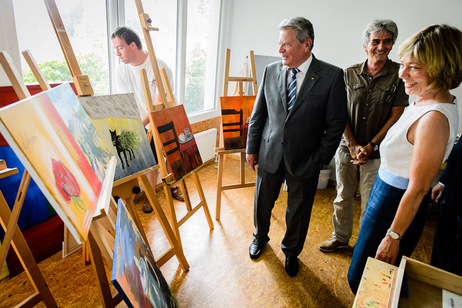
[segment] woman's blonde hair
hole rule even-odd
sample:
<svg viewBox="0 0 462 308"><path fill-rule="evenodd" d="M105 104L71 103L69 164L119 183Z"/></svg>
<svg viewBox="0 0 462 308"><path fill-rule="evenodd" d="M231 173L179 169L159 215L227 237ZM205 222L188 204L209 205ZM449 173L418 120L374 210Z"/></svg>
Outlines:
<svg viewBox="0 0 462 308"><path fill-rule="evenodd" d="M448 25L432 25L420 31L407 40L399 47L398 53L399 59L405 59L412 58L424 66L431 81L428 87L429 90L447 90L455 88L459 86L462 80L462 32L456 28Z"/></svg>

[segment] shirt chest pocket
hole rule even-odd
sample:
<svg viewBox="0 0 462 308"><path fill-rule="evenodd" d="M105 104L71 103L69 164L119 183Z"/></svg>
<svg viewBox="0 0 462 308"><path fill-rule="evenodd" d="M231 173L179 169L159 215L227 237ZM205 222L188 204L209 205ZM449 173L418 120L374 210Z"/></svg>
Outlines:
<svg viewBox="0 0 462 308"><path fill-rule="evenodd" d="M396 93L397 88L398 84L393 84L385 86L381 85L377 85L378 93L376 94L380 96L376 98L379 100L377 101L382 102L382 103L387 105L392 104L394 98Z"/></svg>
<svg viewBox="0 0 462 308"><path fill-rule="evenodd" d="M348 91L347 92L348 98L348 102L353 105L355 105L360 104L363 99L367 96L368 89L367 89L366 85L359 83L349 83L347 86Z"/></svg>

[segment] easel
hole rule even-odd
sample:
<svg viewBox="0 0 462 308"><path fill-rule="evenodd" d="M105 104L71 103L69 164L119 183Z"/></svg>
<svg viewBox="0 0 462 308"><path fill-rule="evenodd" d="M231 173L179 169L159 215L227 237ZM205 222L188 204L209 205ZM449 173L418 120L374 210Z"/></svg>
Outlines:
<svg viewBox="0 0 462 308"><path fill-rule="evenodd" d="M245 183L245 166L246 160L245 153L245 149L224 150L223 131L223 127L221 129L220 147L215 149L216 153L218 156L218 166L217 187L216 210L216 220L220 220L221 210L221 199L222 191L227 190L249 187L253 187L256 183L254 182ZM255 62L254 57L254 53L251 49L249 58L251 66L251 73L252 77L229 77L230 55L230 49L227 48L225 62L225 72L223 96L228 96L228 82L237 82L239 86L239 96L244 96L243 85L244 82L251 82L253 86L253 93L256 95L258 89L257 84ZM227 185L223 186L222 182L223 178L224 164L226 154L233 154L236 153L240 153L240 183L238 184Z"/></svg>
<svg viewBox="0 0 462 308"><path fill-rule="evenodd" d="M110 249L114 247L114 241L113 237L115 226L115 214L114 205L100 214L96 219L107 218L108 225L93 221L88 239L88 243L92 247L98 244L101 248L106 258L113 256ZM0 57L3 66L19 98L23 99L31 96L26 87L22 90L19 74L10 60L5 57L3 53L0 53ZM111 294L104 269L104 265L101 258L101 250L98 250L98 254L94 251L90 251L90 258L95 261L92 263L100 283L100 293L107 293ZM26 58L36 74L38 80L41 80L41 85L46 88L50 88L42 74L36 65L30 53L26 52ZM108 170L106 175L106 179L111 179L109 183L105 183L106 186L110 185L112 187L115 165L115 159L113 158L109 165ZM18 217L24 199L25 189L22 181L20 187L21 199L20 208L16 204L13 213L17 212ZM27 265L32 264L36 264L34 259L29 249L30 259L28 262L23 262L18 252L18 255L24 268L30 276ZM111 295L111 304L117 305L122 300L121 296L116 296L113 300ZM40 282L39 271L30 279L34 282L37 278ZM25 169L25 175L27 172L27 185L29 184L30 178L30 174ZM51 297L52 301L49 307L58 307ZM107 287L107 292L104 288L104 281L101 282L103 276ZM26 242L20 244L28 249ZM41 300L36 296L35 300ZM14 235L21 231L17 230ZM111 232L112 234L112 245L111 242ZM48 287L46 290L49 293ZM11 218L9 224L11 224ZM112 263L107 264L112 265Z"/></svg>
<svg viewBox="0 0 462 308"><path fill-rule="evenodd" d="M158 110L174 106L176 105L175 99L165 70L162 70L162 76L161 76L150 34L150 31L158 31L158 28L152 27L149 15L144 12L141 0L135 0L148 51L156 82L156 84L160 97L161 102L153 103L149 87L149 81L145 70L141 70L141 77L149 115L150 121L149 131L154 139L158 161L163 181L164 190L170 211L173 228L178 241L181 245L181 237L179 231L179 227L192 216L201 206L204 210L210 230L213 230L213 224L202 187L200 180L197 174L197 169L193 170L178 181L184 196L187 212L185 216L178 221L173 203L173 199L170 187L176 182L172 182L172 176L168 174L166 163L163 159L162 145L158 136L154 129L155 125L151 112ZM193 174L195 182L200 198L200 202L193 207L191 203L185 181L184 179ZM167 95L164 86L164 82L167 89Z"/></svg>
<svg viewBox="0 0 462 308"><path fill-rule="evenodd" d="M43 300L47 307L58 307L40 271L29 247L17 224L31 177L28 171L25 169L20 185L16 199L13 207L13 211L11 212L1 192L0 193L0 222L5 231L5 235L0 254L0 268L3 266L10 243L12 245L36 292L31 296L18 305L18 307L31 307ZM11 60L4 52L0 52L0 63L11 82L14 89L20 100L31 96L28 90L23 83L18 82L19 73L15 70ZM12 169L7 169L0 171L0 178L6 177L18 173L17 168Z"/></svg>
<svg viewBox="0 0 462 308"><path fill-rule="evenodd" d="M152 187L148 184L149 188L145 188L147 179L145 170L119 180L114 183L113 194L123 198L127 205L128 211L133 211L135 205L131 197L133 196L133 188L137 187L137 183L142 183L144 189L148 192L147 196L151 203L156 203L159 205L154 207L163 227L164 226L169 226L168 220L164 219L166 214L159 210L161 208L157 198L152 198L151 196L156 194L152 191ZM22 52L35 76L44 91L51 88L46 81L45 78L41 72L32 56L28 50ZM149 246L149 243L142 227L138 216L135 211L131 213L144 238ZM171 228L166 227L164 230L170 240L173 234ZM184 270L187 271L187 262L185 262L184 256L182 256L180 262ZM161 266L165 263L168 259L162 258L156 262ZM167 255L170 255L172 251L168 250ZM171 242L172 246L175 247L174 242ZM149 170L156 168L154 167L146 170Z"/></svg>
<svg viewBox="0 0 462 308"><path fill-rule="evenodd" d="M141 183L165 233L172 247L160 257L157 263L161 266L171 258L176 256L183 271L189 271L189 265L184 255L181 245L175 236L159 202L147 178L146 173L159 167L155 166L115 182L112 193L124 199L128 209L135 221L139 230L148 246L149 242L139 219L134 208L132 197L134 195L133 188L138 187L138 183ZM104 306L113 307L121 300L120 294L115 298L112 297L102 260L101 253L105 257L107 262L112 265L112 261L114 245L114 235L116 206L113 200L111 215L102 215L94 218L91 229L91 233L88 239L88 244L90 247L90 257L99 282L100 293ZM45 4L71 73L79 96L93 95L93 91L89 80L87 76L82 76L56 5L54 0L45 0ZM84 253L85 260L88 260L86 253Z"/></svg>

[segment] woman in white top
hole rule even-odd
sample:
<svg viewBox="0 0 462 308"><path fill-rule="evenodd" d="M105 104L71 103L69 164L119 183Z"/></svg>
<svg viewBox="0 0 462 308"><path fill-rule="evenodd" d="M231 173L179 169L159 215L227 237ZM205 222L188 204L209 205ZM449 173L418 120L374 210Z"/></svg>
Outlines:
<svg viewBox="0 0 462 308"><path fill-rule="evenodd" d="M380 147L381 165L372 189L362 224L354 250L348 274L348 280L352 291L356 293L368 256L396 265L403 255L410 256L416 246L422 232L426 216L426 197L441 165L447 158L454 144L458 126L457 100L448 90L458 87L462 80L462 32L456 28L445 25L433 25L420 31L401 45L398 52L401 62L399 75L405 84L406 94L416 96L415 101L406 109L401 117L388 132Z"/></svg>

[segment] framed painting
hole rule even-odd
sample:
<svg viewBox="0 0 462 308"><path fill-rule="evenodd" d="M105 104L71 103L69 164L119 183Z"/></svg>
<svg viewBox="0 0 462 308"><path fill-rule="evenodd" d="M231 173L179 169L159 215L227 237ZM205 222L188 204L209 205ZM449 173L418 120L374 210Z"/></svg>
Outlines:
<svg viewBox="0 0 462 308"><path fill-rule="evenodd" d="M122 296L124 300L129 307L178 307L178 304L161 272L157 266L153 256L149 248L144 241L130 214L120 198L118 204L112 273L111 277L111 281Z"/></svg>
<svg viewBox="0 0 462 308"><path fill-rule="evenodd" d="M51 89L16 103L0 109L0 130L13 150L72 234L76 240L80 243L86 240L101 189L102 185L79 146L51 101L48 94L55 89Z"/></svg>
<svg viewBox="0 0 462 308"><path fill-rule="evenodd" d="M182 177L202 164L202 160L183 105L176 106L153 112L152 113L153 120L166 157L167 162L169 166L175 181L180 180Z"/></svg>
<svg viewBox="0 0 462 308"><path fill-rule="evenodd" d="M220 97L222 126L222 143L225 149L225 150L242 149L246 147L247 134L248 130L248 124L253 108L256 96L229 96L227 97Z"/></svg>

